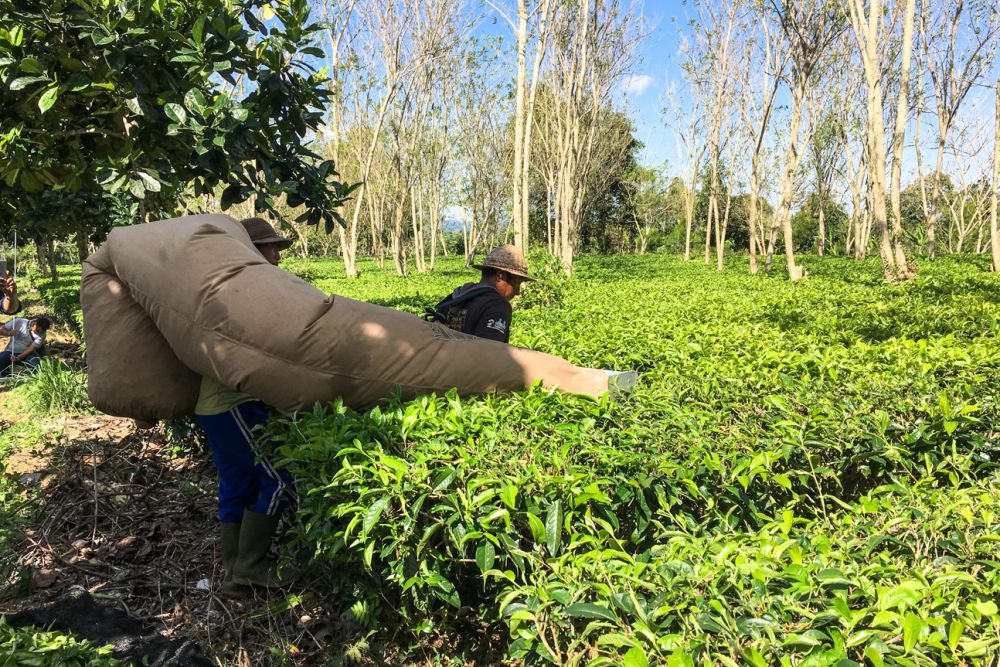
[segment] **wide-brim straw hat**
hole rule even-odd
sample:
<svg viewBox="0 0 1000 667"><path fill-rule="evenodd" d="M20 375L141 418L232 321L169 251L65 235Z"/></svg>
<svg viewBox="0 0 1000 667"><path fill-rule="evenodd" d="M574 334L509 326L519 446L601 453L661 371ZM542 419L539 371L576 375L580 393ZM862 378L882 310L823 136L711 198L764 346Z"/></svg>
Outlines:
<svg viewBox="0 0 1000 667"><path fill-rule="evenodd" d="M251 240L254 245L261 245L274 244L281 250L286 249L293 245L294 240L277 234L273 228L264 218L252 217L241 220L241 223L249 235Z"/></svg>
<svg viewBox="0 0 1000 667"><path fill-rule="evenodd" d="M496 248L479 264L472 264L473 268L482 270L488 268L507 272L528 281L535 280L528 273L527 263L522 253L515 246L507 244Z"/></svg>

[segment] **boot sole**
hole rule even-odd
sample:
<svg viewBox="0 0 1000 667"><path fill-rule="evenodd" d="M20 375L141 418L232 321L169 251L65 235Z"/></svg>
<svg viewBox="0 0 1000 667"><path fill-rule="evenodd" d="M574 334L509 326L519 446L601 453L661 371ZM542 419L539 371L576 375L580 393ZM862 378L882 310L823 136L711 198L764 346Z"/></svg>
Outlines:
<svg viewBox="0 0 1000 667"><path fill-rule="evenodd" d="M222 597L232 599L239 599L251 596L253 592L251 587L242 583L233 581L230 581L223 584L219 591L219 595Z"/></svg>
<svg viewBox="0 0 1000 667"><path fill-rule="evenodd" d="M235 584L245 587L258 587L270 589L276 589L288 586L292 582L276 583L270 583L258 581L242 577L234 576L232 581Z"/></svg>

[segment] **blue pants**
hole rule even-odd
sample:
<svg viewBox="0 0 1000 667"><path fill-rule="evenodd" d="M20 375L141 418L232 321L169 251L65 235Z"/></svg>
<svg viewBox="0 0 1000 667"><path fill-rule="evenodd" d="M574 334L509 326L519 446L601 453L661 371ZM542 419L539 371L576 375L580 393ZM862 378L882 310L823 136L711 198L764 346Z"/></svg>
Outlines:
<svg viewBox="0 0 1000 667"><path fill-rule="evenodd" d="M12 354L9 350L0 352L0 373L6 373L10 371ZM28 367L37 367L40 363L41 359L33 353L18 362Z"/></svg>
<svg viewBox="0 0 1000 667"><path fill-rule="evenodd" d="M220 478L218 495L219 503L219 520L223 523L238 523L242 521L244 510L249 509L261 514L276 515L283 510L294 490L292 478L287 471L277 469L265 458L257 456L253 430L255 426L266 424L269 418L269 411L266 405L256 401L241 404L224 413L210 416L196 415L196 420L205 431Z"/></svg>

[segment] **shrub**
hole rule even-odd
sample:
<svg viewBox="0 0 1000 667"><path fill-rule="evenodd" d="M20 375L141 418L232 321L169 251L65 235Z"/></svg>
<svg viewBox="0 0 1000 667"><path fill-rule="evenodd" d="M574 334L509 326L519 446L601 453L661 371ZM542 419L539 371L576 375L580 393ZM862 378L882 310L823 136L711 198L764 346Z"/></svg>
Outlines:
<svg viewBox="0 0 1000 667"><path fill-rule="evenodd" d="M1000 566L991 554L1000 535L1000 493L996 492L1000 370L995 277L954 259L935 262L915 284L891 287L880 282L877 263L830 259L808 264L812 279L798 284L659 257L584 258L562 296L563 308L515 309L514 341L588 365L643 370L639 387L621 405L539 390L483 398L425 397L359 414L337 404L271 423L270 446L300 481L302 499L294 541L323 568L370 572L370 584L399 616L385 622L416 634L456 632L469 617L507 629L506 658L531 664L846 664L899 665L985 664L1000 645ZM437 279L358 281L353 295L404 304Z"/></svg>
<svg viewBox="0 0 1000 667"><path fill-rule="evenodd" d="M43 358L35 369L21 373L18 377L22 387L21 392L29 409L37 414L60 413L80 413L92 411L92 406L88 398L86 372L72 368L60 360L49 358Z"/></svg>

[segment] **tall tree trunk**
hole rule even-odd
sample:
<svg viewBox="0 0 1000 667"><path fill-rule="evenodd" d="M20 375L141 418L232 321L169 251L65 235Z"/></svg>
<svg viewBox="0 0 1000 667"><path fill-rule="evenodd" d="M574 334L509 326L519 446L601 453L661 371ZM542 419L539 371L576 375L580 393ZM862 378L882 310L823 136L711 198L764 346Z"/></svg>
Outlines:
<svg viewBox="0 0 1000 667"><path fill-rule="evenodd" d="M548 32L547 22L552 0L542 0L534 60L529 88L527 69L527 30L528 12L525 0L518 0L517 47L517 78L516 82L514 155L512 224L514 228L515 246L524 253L528 251L529 237L530 167L533 114L537 93L541 63L544 55Z"/></svg>
<svg viewBox="0 0 1000 667"><path fill-rule="evenodd" d="M87 259L89 255L89 240L87 234L84 232L80 231L75 234L75 240L79 256L79 260L81 263Z"/></svg>
<svg viewBox="0 0 1000 667"><path fill-rule="evenodd" d="M693 174L691 179L690 187L685 189L684 197L685 209L685 245L684 258L686 262L691 259L691 238L694 216L694 210L697 194L698 173L701 153L696 150L693 165ZM695 142L694 137L691 142Z"/></svg>
<svg viewBox="0 0 1000 667"><path fill-rule="evenodd" d="M823 198L821 195L821 202L818 217L818 233L819 237L818 242L818 257L824 257L826 239L825 216L825 206L823 203Z"/></svg>
<svg viewBox="0 0 1000 667"><path fill-rule="evenodd" d="M521 169L523 161L524 139L526 120L526 105L527 79L526 64L528 13L526 0L518 0L518 20L516 28L517 68L515 95L514 146L512 184L512 224L514 228L514 245L524 253L527 249L521 218L522 214L522 189Z"/></svg>
<svg viewBox="0 0 1000 667"><path fill-rule="evenodd" d="M411 212L411 223L413 231L414 259L418 273L427 273L424 237L424 233L425 219L423 215L423 203L422 190L419 181L410 188Z"/></svg>
<svg viewBox="0 0 1000 667"><path fill-rule="evenodd" d="M704 260L704 264L708 265L710 261L711 247L711 240L713 231L713 227L715 200L714 196L710 193L709 198L709 203L707 209L707 215L705 229Z"/></svg>
<svg viewBox="0 0 1000 667"><path fill-rule="evenodd" d="M891 226L892 243L897 277L901 279L912 279L916 275L907 260L904 249L901 204L901 185L902 157L904 145L905 129L908 116L908 92L913 35L915 4L915 0L906 0L903 21L903 41L901 49L900 89L898 94L897 109L893 139L893 159L891 175L890 195L893 215Z"/></svg>
<svg viewBox="0 0 1000 667"><path fill-rule="evenodd" d="M780 221L776 213L772 211L768 239L765 254L765 273L770 273L772 265L774 253L775 253L778 230L780 226Z"/></svg>
<svg viewBox="0 0 1000 667"><path fill-rule="evenodd" d="M433 191L429 193L430 201L429 205L430 243L430 256L429 271L433 272L436 263L438 232L441 223L439 219L440 213L440 207L439 203L440 199L440 180L434 187Z"/></svg>
<svg viewBox="0 0 1000 667"><path fill-rule="evenodd" d="M914 275L906 262L902 247L902 229L900 221L896 215L890 222L886 205L886 186L885 181L886 167L885 130L883 118L884 100L882 87L883 69L881 65L881 54L886 45L880 37L880 27L883 20L882 1L871 0L867 15L863 0L850 0L851 20L861 55L865 73L867 94L867 116L868 177L871 188L871 198L873 223L878 236L879 251L886 280L892 282L909 279ZM904 118L897 120L897 129L901 123L905 126L905 91L909 68L910 45L905 38L902 46L904 75L902 79L900 101ZM912 26L914 0L907 0L904 23L904 35L912 41ZM902 150L902 136L894 148Z"/></svg>
<svg viewBox="0 0 1000 667"><path fill-rule="evenodd" d="M757 246L758 202L758 187L756 171L756 157L751 168L750 184L749 217L749 254L750 252L749 264L750 274L756 274L759 272L759 268L757 255L758 251Z"/></svg>
<svg viewBox="0 0 1000 667"><path fill-rule="evenodd" d="M717 270L722 271L724 267L724 251L732 200L732 190L727 188L726 202L721 227L721 231L717 236L716 242L717 260Z"/></svg>
<svg viewBox="0 0 1000 667"><path fill-rule="evenodd" d="M998 188L1000 188L1000 77L998 77L996 84L995 119L992 176L992 184L990 200L990 240L992 256L992 270L1000 273L1000 231L998 231Z"/></svg>
<svg viewBox="0 0 1000 667"><path fill-rule="evenodd" d="M391 248L394 264L398 276L406 276L406 263L404 255L402 226L404 215L404 203L400 200L394 204L394 212L393 227L390 233Z"/></svg>
<svg viewBox="0 0 1000 667"><path fill-rule="evenodd" d="M789 142L786 154L786 163L782 179L782 188L778 207L775 213L775 217L783 232L785 251L789 280L796 281L806 276L804 270L796 264L794 254L794 242L791 221L791 207L794 194L794 176L799 164L798 137L807 83L803 75L799 74L793 91L789 133Z"/></svg>
<svg viewBox="0 0 1000 667"><path fill-rule="evenodd" d="M711 163L711 175L709 189L708 214L706 219L704 261L707 266L710 261L711 239L713 231L713 222L717 227L718 221L717 194L718 178L717 172L718 159L714 154Z"/></svg>
<svg viewBox="0 0 1000 667"><path fill-rule="evenodd" d="M546 235L547 246L549 254L554 255L555 251L552 222L552 190L551 186L547 184L546 189L546 207L545 211L546 223Z"/></svg>
<svg viewBox="0 0 1000 667"><path fill-rule="evenodd" d="M58 280L58 269L55 248L55 240L51 237L47 237L44 245L45 255L47 259L49 270L50 279L54 281Z"/></svg>

